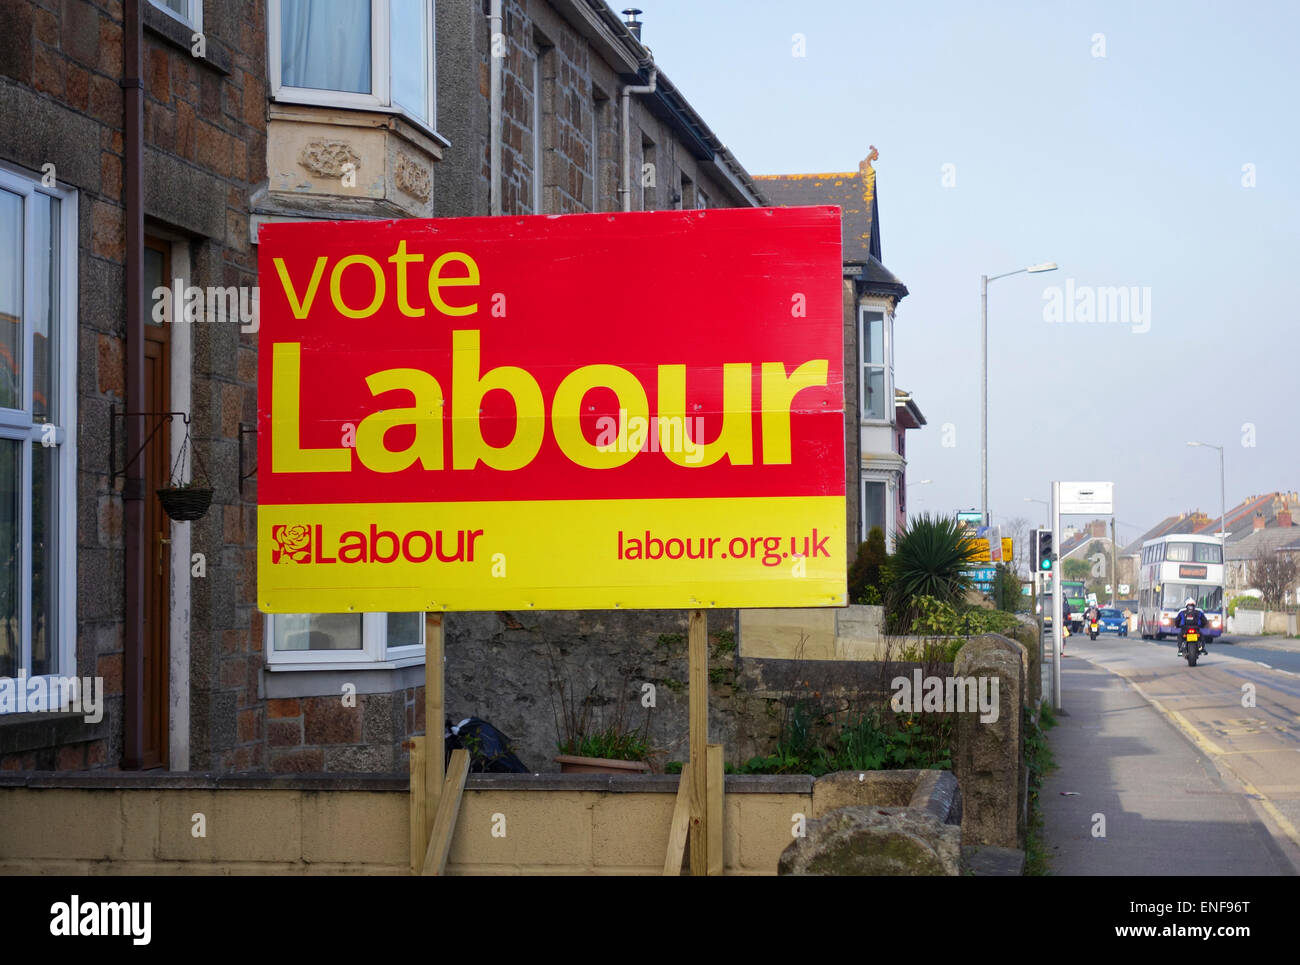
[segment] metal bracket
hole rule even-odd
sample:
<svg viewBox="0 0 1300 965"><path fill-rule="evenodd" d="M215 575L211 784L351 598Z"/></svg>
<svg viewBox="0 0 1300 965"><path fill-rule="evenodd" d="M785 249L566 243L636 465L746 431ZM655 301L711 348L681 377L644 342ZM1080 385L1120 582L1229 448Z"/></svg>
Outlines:
<svg viewBox="0 0 1300 965"><path fill-rule="evenodd" d="M239 446L238 459L239 487L240 497L244 496L244 481L257 475L257 466L254 464L250 472L245 473L244 436L250 434L256 437L258 432L257 427L239 423Z"/></svg>
<svg viewBox="0 0 1300 965"><path fill-rule="evenodd" d="M142 412L134 413L123 411L118 413L116 403L111 403L110 408L110 483L119 475L125 475L163 425L163 418L170 419L178 416L182 418L184 425L188 428L190 424L190 414L183 412ZM125 419L130 417L156 417L160 419L145 438L140 447L126 462L120 471L116 465L117 418Z"/></svg>

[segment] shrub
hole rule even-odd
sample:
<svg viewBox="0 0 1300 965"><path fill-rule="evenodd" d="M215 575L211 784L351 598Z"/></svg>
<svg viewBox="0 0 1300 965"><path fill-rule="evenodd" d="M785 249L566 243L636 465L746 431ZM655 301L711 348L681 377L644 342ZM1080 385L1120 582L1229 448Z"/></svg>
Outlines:
<svg viewBox="0 0 1300 965"><path fill-rule="evenodd" d="M860 544L856 559L848 574L848 589L850 602L871 604L869 596L874 598L876 606L880 603L883 587L883 568L888 558L884 532L880 527L872 527L865 542Z"/></svg>

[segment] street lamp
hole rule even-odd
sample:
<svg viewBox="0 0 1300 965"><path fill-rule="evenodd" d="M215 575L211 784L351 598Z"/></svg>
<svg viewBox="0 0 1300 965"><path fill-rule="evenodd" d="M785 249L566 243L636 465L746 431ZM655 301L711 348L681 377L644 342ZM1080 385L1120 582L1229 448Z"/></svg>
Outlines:
<svg viewBox="0 0 1300 965"><path fill-rule="evenodd" d="M1190 441L1186 444L1191 447L1205 447L1218 450L1220 458L1221 486L1221 511L1220 532L1221 544L1224 548L1224 554L1226 559L1226 496L1224 482L1224 447L1197 441Z"/></svg>
<svg viewBox="0 0 1300 965"><path fill-rule="evenodd" d="M1054 262L1048 262L993 276L981 275L981 328L982 362L981 425L981 507L983 524L987 526L989 522L988 502L987 429L988 362L987 357L987 291L989 282L1020 273L1037 273L1057 270L1058 265Z"/></svg>
<svg viewBox="0 0 1300 965"><path fill-rule="evenodd" d="M1025 497L1024 501L1028 502L1032 502L1039 503L1043 505L1048 508L1050 514L1050 504L1048 501L1034 498L1032 497ZM1050 526L1050 519L1049 524Z"/></svg>

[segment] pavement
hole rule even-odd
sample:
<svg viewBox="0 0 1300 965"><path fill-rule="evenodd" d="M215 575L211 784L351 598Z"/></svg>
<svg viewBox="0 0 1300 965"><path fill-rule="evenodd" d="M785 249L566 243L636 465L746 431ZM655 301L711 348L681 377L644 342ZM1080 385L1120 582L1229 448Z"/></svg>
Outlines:
<svg viewBox="0 0 1300 965"><path fill-rule="evenodd" d="M1170 646L1139 640L1071 635L1062 662L1063 709L1047 737L1058 767L1046 780L1040 800L1046 849L1052 873L1059 875L1300 875L1300 677L1231 655L1231 646L1216 646L1191 669Z"/></svg>

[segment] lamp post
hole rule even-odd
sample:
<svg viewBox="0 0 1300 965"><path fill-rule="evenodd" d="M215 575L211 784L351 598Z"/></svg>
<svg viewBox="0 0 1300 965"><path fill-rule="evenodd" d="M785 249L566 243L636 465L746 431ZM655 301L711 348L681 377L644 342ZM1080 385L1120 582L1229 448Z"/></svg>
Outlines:
<svg viewBox="0 0 1300 965"><path fill-rule="evenodd" d="M1205 447L1218 450L1220 459L1221 489L1221 516L1219 534L1226 559L1226 491L1224 483L1224 447L1197 441L1190 441L1186 444L1191 447Z"/></svg>
<svg viewBox="0 0 1300 965"><path fill-rule="evenodd" d="M988 383L987 334L987 291L989 282L1020 273L1036 273L1057 270L1057 263L1048 262L993 276L981 275L981 345L982 367L981 416L981 500L982 522L986 527L989 523L988 499L987 436L987 405Z"/></svg>
<svg viewBox="0 0 1300 965"><path fill-rule="evenodd" d="M1037 499L1030 497L1025 497L1023 501L1029 502L1033 502L1042 504L1050 510L1050 504L1048 501Z"/></svg>

